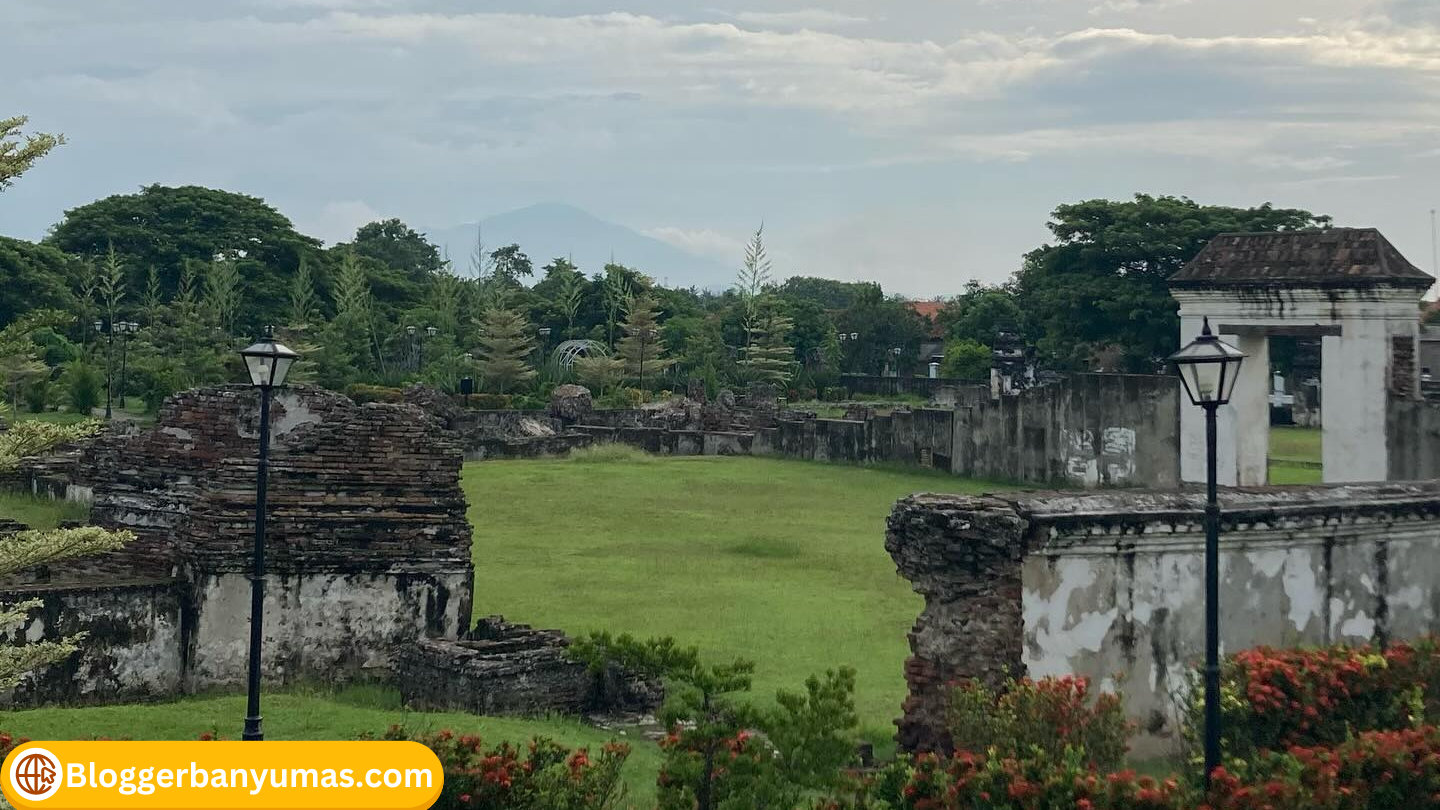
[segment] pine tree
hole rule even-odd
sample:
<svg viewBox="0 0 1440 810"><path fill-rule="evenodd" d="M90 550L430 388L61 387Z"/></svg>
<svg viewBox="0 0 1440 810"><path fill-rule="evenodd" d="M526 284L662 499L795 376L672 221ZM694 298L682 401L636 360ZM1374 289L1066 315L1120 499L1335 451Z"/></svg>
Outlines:
<svg viewBox="0 0 1440 810"><path fill-rule="evenodd" d="M234 336L241 303L240 275L235 261L219 260L212 263L211 267L205 278L204 303L225 336Z"/></svg>
<svg viewBox="0 0 1440 810"><path fill-rule="evenodd" d="M152 264L148 269L145 289L141 302L141 308L147 321L154 322L164 303L162 287L157 268Z"/></svg>
<svg viewBox="0 0 1440 810"><path fill-rule="evenodd" d="M308 328L317 315L318 303L314 289L314 280L308 261L303 255L299 261L297 272L292 278L288 298L288 312L289 326L293 329L302 331Z"/></svg>
<svg viewBox="0 0 1440 810"><path fill-rule="evenodd" d="M484 389L493 393L508 394L517 386L534 378L537 373L530 367L529 358L535 347L531 337L532 328L525 317L516 311L504 309L492 309L485 312L481 322L481 332L476 360Z"/></svg>
<svg viewBox="0 0 1440 810"><path fill-rule="evenodd" d="M623 329L624 335L617 350L617 356L624 364L625 379L635 379L642 388L656 381L676 361L667 357L665 347L660 338L654 300L645 294L631 299Z"/></svg>
<svg viewBox="0 0 1440 810"><path fill-rule="evenodd" d="M572 369L577 381L583 386L591 390L594 395L600 396L612 389L623 379L625 361L612 357L600 355L575 358Z"/></svg>
<svg viewBox="0 0 1440 810"><path fill-rule="evenodd" d="M763 235L763 222L746 247L743 267L738 275L734 290L740 301L747 346L754 342L753 330L757 327L760 316L760 306L770 284L771 264L764 246Z"/></svg>
<svg viewBox="0 0 1440 810"><path fill-rule="evenodd" d="M795 351L788 341L793 324L790 318L773 313L759 318L751 332L751 343L746 347L745 357L738 363L748 371L748 377L754 380L784 386L790 381L796 370Z"/></svg>
<svg viewBox="0 0 1440 810"><path fill-rule="evenodd" d="M106 257L98 275L97 291L107 319L107 328L118 320L120 304L125 296L125 265L119 260L112 243L108 249Z"/></svg>

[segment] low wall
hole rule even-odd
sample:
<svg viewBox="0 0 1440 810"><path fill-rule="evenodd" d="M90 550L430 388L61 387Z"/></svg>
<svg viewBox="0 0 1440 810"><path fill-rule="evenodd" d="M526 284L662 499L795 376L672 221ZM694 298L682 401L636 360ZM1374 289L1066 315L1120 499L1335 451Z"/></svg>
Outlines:
<svg viewBox="0 0 1440 810"><path fill-rule="evenodd" d="M1143 731L1138 753L1161 753L1174 738L1177 700L1187 689L1187 673L1203 656L1203 496L1189 493L1118 493L961 496L917 495L899 502L890 518L886 544L899 569L926 601L909 638L912 654L904 669L909 689L897 738L907 750L929 750L949 746L943 723L946 684L969 677L997 684L1009 673L1036 676L1074 674L1124 692L1127 711ZM1221 648L1234 651L1262 644L1281 646L1404 639L1440 631L1440 482L1425 483L1246 489L1222 492Z"/></svg>
<svg viewBox="0 0 1440 810"><path fill-rule="evenodd" d="M43 604L16 627L0 635L0 643L18 645L43 641L56 641L83 631L87 634L79 653L63 662L27 677L14 689L0 695L0 704L12 706L141 700L176 694L184 685L187 651L193 632L193 612L189 610L188 583L175 579L91 587L30 587L7 590L5 601L37 599Z"/></svg>
<svg viewBox="0 0 1440 810"><path fill-rule="evenodd" d="M1418 400L1392 398L1388 404L1387 428L1389 479L1402 481L1440 479L1440 402L1422 399Z"/></svg>
<svg viewBox="0 0 1440 810"><path fill-rule="evenodd" d="M893 396L904 395L930 397L940 388L949 387L961 390L983 390L985 395L989 396L990 384L988 380L968 380L949 378L933 378L908 376L900 377L893 377L870 375L842 374L840 386L852 393L876 396Z"/></svg>
<svg viewBox="0 0 1440 810"><path fill-rule="evenodd" d="M1179 486L1179 385L1173 377L1154 375L1074 374L1055 384L1036 387L956 410L951 471L965 477L1043 484L1060 484L1086 487L1139 485L1162 488Z"/></svg>

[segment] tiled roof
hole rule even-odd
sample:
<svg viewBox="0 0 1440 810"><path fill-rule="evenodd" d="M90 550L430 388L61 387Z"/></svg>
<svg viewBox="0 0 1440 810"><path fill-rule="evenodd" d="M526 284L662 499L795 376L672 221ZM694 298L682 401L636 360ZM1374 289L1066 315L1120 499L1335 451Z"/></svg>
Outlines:
<svg viewBox="0 0 1440 810"><path fill-rule="evenodd" d="M1223 234L1215 238L1183 269L1169 279L1173 288L1302 286L1353 287L1388 285L1428 289L1436 280L1410 263L1378 230L1371 228L1337 228L1309 231Z"/></svg>

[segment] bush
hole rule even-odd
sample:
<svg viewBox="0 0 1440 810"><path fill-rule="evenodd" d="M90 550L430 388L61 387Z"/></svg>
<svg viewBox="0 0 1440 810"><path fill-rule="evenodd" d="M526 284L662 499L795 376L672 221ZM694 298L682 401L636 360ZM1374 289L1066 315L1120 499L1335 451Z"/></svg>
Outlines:
<svg viewBox="0 0 1440 810"><path fill-rule="evenodd" d="M62 378L68 397L70 407L73 412L88 415L100 403L103 393L102 389L103 383L102 375L93 365L80 361L76 361L67 366Z"/></svg>
<svg viewBox="0 0 1440 810"><path fill-rule="evenodd" d="M480 393L469 398L469 407L480 410L506 410L511 408L512 402L512 397L506 394Z"/></svg>
<svg viewBox="0 0 1440 810"><path fill-rule="evenodd" d="M1107 692L1090 699L1088 679L1068 676L1059 678L1009 680L998 693L973 680L959 683L951 693L946 722L956 750L1025 759L1036 757L1058 760L1068 751L1080 752L1089 764L1100 769L1117 769L1125 756L1133 726L1126 718L1121 696Z"/></svg>
<svg viewBox="0 0 1440 810"><path fill-rule="evenodd" d="M843 401L849 398L849 394L846 389L838 387L825 387L822 393L822 400L828 402L838 402Z"/></svg>
<svg viewBox="0 0 1440 810"><path fill-rule="evenodd" d="M1432 637L1412 644L1393 644L1382 652L1366 646L1280 650L1264 647L1239 652L1223 661L1221 677L1222 744L1227 759L1246 758L1263 749L1284 750L1293 746L1335 745L1362 731L1397 731L1440 719L1440 647ZM1191 690L1187 716L1187 737L1194 746L1203 728L1203 689L1196 684Z"/></svg>
<svg viewBox="0 0 1440 810"><path fill-rule="evenodd" d="M572 462L606 464L613 463L650 463L656 460L654 456L638 448L628 445L611 442L605 442L573 450L567 458Z"/></svg>
<svg viewBox="0 0 1440 810"><path fill-rule="evenodd" d="M102 424L99 420L90 419L71 425L65 425L29 420L16 423L0 434L0 470L13 469L21 458L43 454L59 446L80 441L101 432Z"/></svg>
<svg viewBox="0 0 1440 810"><path fill-rule="evenodd" d="M345 387L344 393L359 405L372 402L387 403L398 403L403 401L403 392L400 388L355 383Z"/></svg>
<svg viewBox="0 0 1440 810"><path fill-rule="evenodd" d="M487 750L478 736L458 736L449 730L415 736L394 725L380 739L416 741L431 749L440 761L444 772L444 784L440 798L431 806L437 810L480 808L487 810L603 810L617 806L624 794L620 773L631 750L621 743L607 743L593 760L587 748L571 750L542 737L532 740L524 750L505 742Z"/></svg>

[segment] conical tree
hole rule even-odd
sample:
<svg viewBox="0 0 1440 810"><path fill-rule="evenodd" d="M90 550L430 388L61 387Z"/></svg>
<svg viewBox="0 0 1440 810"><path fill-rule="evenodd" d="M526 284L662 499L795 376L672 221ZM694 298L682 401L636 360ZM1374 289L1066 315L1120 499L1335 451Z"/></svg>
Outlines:
<svg viewBox="0 0 1440 810"><path fill-rule="evenodd" d="M796 371L795 351L788 341L793 325L791 318L772 313L757 320L751 330L751 343L746 347L745 356L738 363L747 370L749 379L785 386L790 380Z"/></svg>
<svg viewBox="0 0 1440 810"><path fill-rule="evenodd" d="M517 386L534 378L537 374L530 365L529 358L534 349L529 322L518 312L505 309L490 309L485 312L481 321L481 334L476 358L484 389L492 393L508 394Z"/></svg>
<svg viewBox="0 0 1440 810"><path fill-rule="evenodd" d="M603 395L620 382L624 373L624 361L608 356L590 356L575 359L572 370L577 381L598 396Z"/></svg>
<svg viewBox="0 0 1440 810"><path fill-rule="evenodd" d="M623 329L624 335L617 349L617 358L624 362L625 378L636 380L639 387L643 388L658 380L667 368L674 364L675 360L668 358L659 331L654 299L643 295L631 299Z"/></svg>

